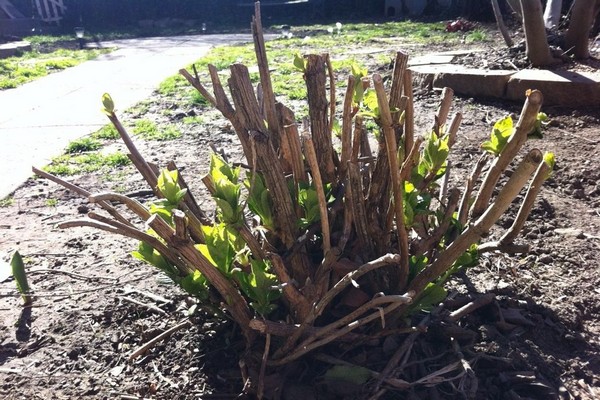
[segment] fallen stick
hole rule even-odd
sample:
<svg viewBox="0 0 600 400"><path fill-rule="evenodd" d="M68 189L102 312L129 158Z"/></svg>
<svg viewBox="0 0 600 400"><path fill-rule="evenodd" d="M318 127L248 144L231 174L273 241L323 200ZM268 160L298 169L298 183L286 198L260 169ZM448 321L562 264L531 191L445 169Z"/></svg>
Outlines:
<svg viewBox="0 0 600 400"><path fill-rule="evenodd" d="M450 313L448 317L450 321L455 322L464 316L484 306L489 304L495 300L495 293L488 293L470 302L464 306Z"/></svg>
<svg viewBox="0 0 600 400"><path fill-rule="evenodd" d="M145 308L151 311L161 315L167 315L167 312L166 312L158 307L150 304L143 303L139 301L129 297L125 296L119 296L119 298L128 302Z"/></svg>
<svg viewBox="0 0 600 400"><path fill-rule="evenodd" d="M131 361L136 358L143 354L147 351L153 347L159 342L167 338L174 333L178 331L189 327L192 325L190 321L187 320L171 328L159 335L149 341L137 349L129 356L128 360Z"/></svg>

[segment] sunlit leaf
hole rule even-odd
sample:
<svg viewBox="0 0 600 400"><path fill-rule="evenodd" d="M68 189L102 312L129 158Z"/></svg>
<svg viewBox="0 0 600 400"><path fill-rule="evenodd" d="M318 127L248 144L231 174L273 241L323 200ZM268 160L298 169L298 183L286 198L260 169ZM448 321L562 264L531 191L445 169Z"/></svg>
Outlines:
<svg viewBox="0 0 600 400"><path fill-rule="evenodd" d="M108 115L112 115L114 112L114 103L111 97L108 93L104 93L102 97L102 101L103 107L102 111Z"/></svg>
<svg viewBox="0 0 600 400"><path fill-rule="evenodd" d="M15 251L11 259L12 274L15 280L18 291L21 293L25 305L29 305L32 300L30 294L29 295L30 290L25 269L23 260L21 256L18 251Z"/></svg>

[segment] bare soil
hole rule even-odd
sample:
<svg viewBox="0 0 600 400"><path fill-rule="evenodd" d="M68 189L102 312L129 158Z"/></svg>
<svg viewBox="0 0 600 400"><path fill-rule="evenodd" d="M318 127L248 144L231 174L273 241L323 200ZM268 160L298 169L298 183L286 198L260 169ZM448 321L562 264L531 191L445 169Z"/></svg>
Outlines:
<svg viewBox="0 0 600 400"><path fill-rule="evenodd" d="M0 397L6 399L145 398L168 399L235 399L243 387L237 362L240 352L235 327L198 309L190 318L194 301L160 274L127 255L138 245L133 241L89 229L60 230L55 227L56 222L83 217L94 205L55 184L41 179L30 179L14 193L14 204L0 208L0 248L4 262L17 248L25 258L35 299L31 308L22 308L11 279L0 282ZM521 255L485 254L480 264L452 282L453 292L445 307L455 309L472 296L494 292L496 301L462 319L452 334L477 377L440 384L435 393L427 389L395 394L391 398L465 398L471 388L476 399L600 399L600 249L600 165L596 156L600 151L600 113L596 110L542 109L552 118L544 139L526 144L556 153L557 169L545 185L519 241L531 244L531 253ZM184 108L155 93L142 117L178 123L184 116L205 115L207 123L181 126L185 136L172 142L137 142L146 159L162 166L174 159L204 206L213 208L199 179L206 172L211 144L226 152L232 161L242 161L236 136L227 122L206 107ZM453 183L461 187L464 175L481 152L478 145L488 137L493 122L509 113L518 115L522 105L457 97L452 112L463 112L464 119L452 161ZM282 399L363 399L360 387L336 385L318 378L325 366L315 363L289 373ZM148 201L141 178L129 166L109 173L71 177L72 181L92 192L119 190ZM413 357L440 359L438 368L457 354L441 317L415 344ZM439 102L439 93L416 91L417 127L428 127ZM127 359L134 349L189 317L192 323L132 361ZM412 365L411 376L426 376L417 363ZM498 224L508 226L514 217L513 209ZM140 111L126 114L125 120L141 117ZM477 46L499 47L498 40ZM57 206L49 205L48 199L57 199ZM160 111L172 109L167 117Z"/></svg>

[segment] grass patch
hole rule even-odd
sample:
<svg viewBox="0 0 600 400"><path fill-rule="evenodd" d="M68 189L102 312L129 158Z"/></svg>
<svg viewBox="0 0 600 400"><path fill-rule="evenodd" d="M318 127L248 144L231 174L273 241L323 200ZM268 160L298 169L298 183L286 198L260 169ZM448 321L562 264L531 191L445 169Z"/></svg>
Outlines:
<svg viewBox="0 0 600 400"><path fill-rule="evenodd" d="M0 208L5 208L10 206L14 204L14 198L11 196L7 196L7 197L0 199Z"/></svg>
<svg viewBox="0 0 600 400"><path fill-rule="evenodd" d="M335 29L333 34L328 32L329 25L315 25L294 27L295 38L271 40L265 44L272 74L274 92L278 96L286 97L291 100L301 100L306 98L306 90L302 73L293 66L294 53L321 53L326 52L337 55L356 50L368 45L379 46L383 41L389 42L426 44L448 42L459 42L463 36L459 33L445 33L445 24L440 22L430 23L404 21L373 24L344 24L339 35ZM231 64L239 62L251 66L256 64L253 44L244 45L222 46L211 49L206 56L198 60L195 64L201 78L206 83L211 82L207 71L209 63L222 73L222 81L226 82L226 72ZM178 97L191 105L205 106L206 102L179 74L168 78L161 83L158 90L162 95ZM332 65L336 73L348 73L353 60L350 58L334 59ZM386 54L376 54L383 64L391 61L393 55ZM253 71L250 75L253 82L258 82L258 74ZM474 40L482 34L474 34ZM187 100L182 96L188 96Z"/></svg>
<svg viewBox="0 0 600 400"><path fill-rule="evenodd" d="M91 134L91 138L99 140L113 140L121 138L118 132L115 127L111 124L107 124L97 131Z"/></svg>
<svg viewBox="0 0 600 400"><path fill-rule="evenodd" d="M158 92L162 95L166 96L177 95L183 87L190 87L184 77L178 74L167 78L160 83L158 88Z"/></svg>
<svg viewBox="0 0 600 400"><path fill-rule="evenodd" d="M479 30L475 30L468 33L465 38L465 42L469 43L478 42L482 42L487 40L487 34L485 31L481 30L477 29Z"/></svg>
<svg viewBox="0 0 600 400"><path fill-rule="evenodd" d="M139 102L133 106L126 110L126 112L134 116L138 116L139 117L149 112L152 101L150 100L145 100Z"/></svg>
<svg viewBox="0 0 600 400"><path fill-rule="evenodd" d="M182 119L183 124L189 125L198 124L202 124L206 122L206 119L202 116L197 116L199 115L195 116L187 116Z"/></svg>
<svg viewBox="0 0 600 400"><path fill-rule="evenodd" d="M77 50L60 49L47 53L42 53L38 51L33 51L25 52L20 56L11 57L0 60L0 90L15 88L23 84L57 71L72 67L86 61L97 57L98 55L110 52L112 49L99 49Z"/></svg>
<svg viewBox="0 0 600 400"><path fill-rule="evenodd" d="M127 155L121 152L117 152L108 154L102 154L97 152L88 154L74 155L68 154L53 158L52 163L43 168L46 172L61 176L68 176L99 171L105 168L113 168L125 166L131 163Z"/></svg>
<svg viewBox="0 0 600 400"><path fill-rule="evenodd" d="M181 137L182 133L175 127L171 125L167 125L163 127L159 128L155 122L146 119L143 119L136 121L135 125L133 128L133 133L146 140L155 140L162 141L173 140Z"/></svg>
<svg viewBox="0 0 600 400"><path fill-rule="evenodd" d="M65 153L70 154L80 153L92 151L97 150L102 146L100 142L94 138L90 137L85 137L73 141L68 144L66 148Z"/></svg>

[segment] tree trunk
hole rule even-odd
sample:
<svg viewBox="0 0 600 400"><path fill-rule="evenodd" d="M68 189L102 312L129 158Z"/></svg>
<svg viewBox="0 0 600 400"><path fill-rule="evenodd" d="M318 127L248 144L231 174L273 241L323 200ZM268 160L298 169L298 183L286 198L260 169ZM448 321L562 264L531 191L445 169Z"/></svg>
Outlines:
<svg viewBox="0 0 600 400"><path fill-rule="evenodd" d="M574 55L578 59L582 59L589 58L589 36L595 16L598 11L598 0L575 0L573 6L571 19L568 30L565 37L565 51Z"/></svg>
<svg viewBox="0 0 600 400"><path fill-rule="evenodd" d="M523 15L523 24L526 40L526 53L528 58L534 67L544 67L553 64L555 61L550 52L548 44L543 20L542 5L540 0L521 0L520 2Z"/></svg>
<svg viewBox="0 0 600 400"><path fill-rule="evenodd" d="M544 24L547 29L552 29L557 28L559 23L561 14L563 0L548 0L545 10L544 15Z"/></svg>
<svg viewBox="0 0 600 400"><path fill-rule="evenodd" d="M502 35L504 40L508 47L513 47L513 42L507 29L502 16L497 0L492 0L492 6L498 28Z"/></svg>

